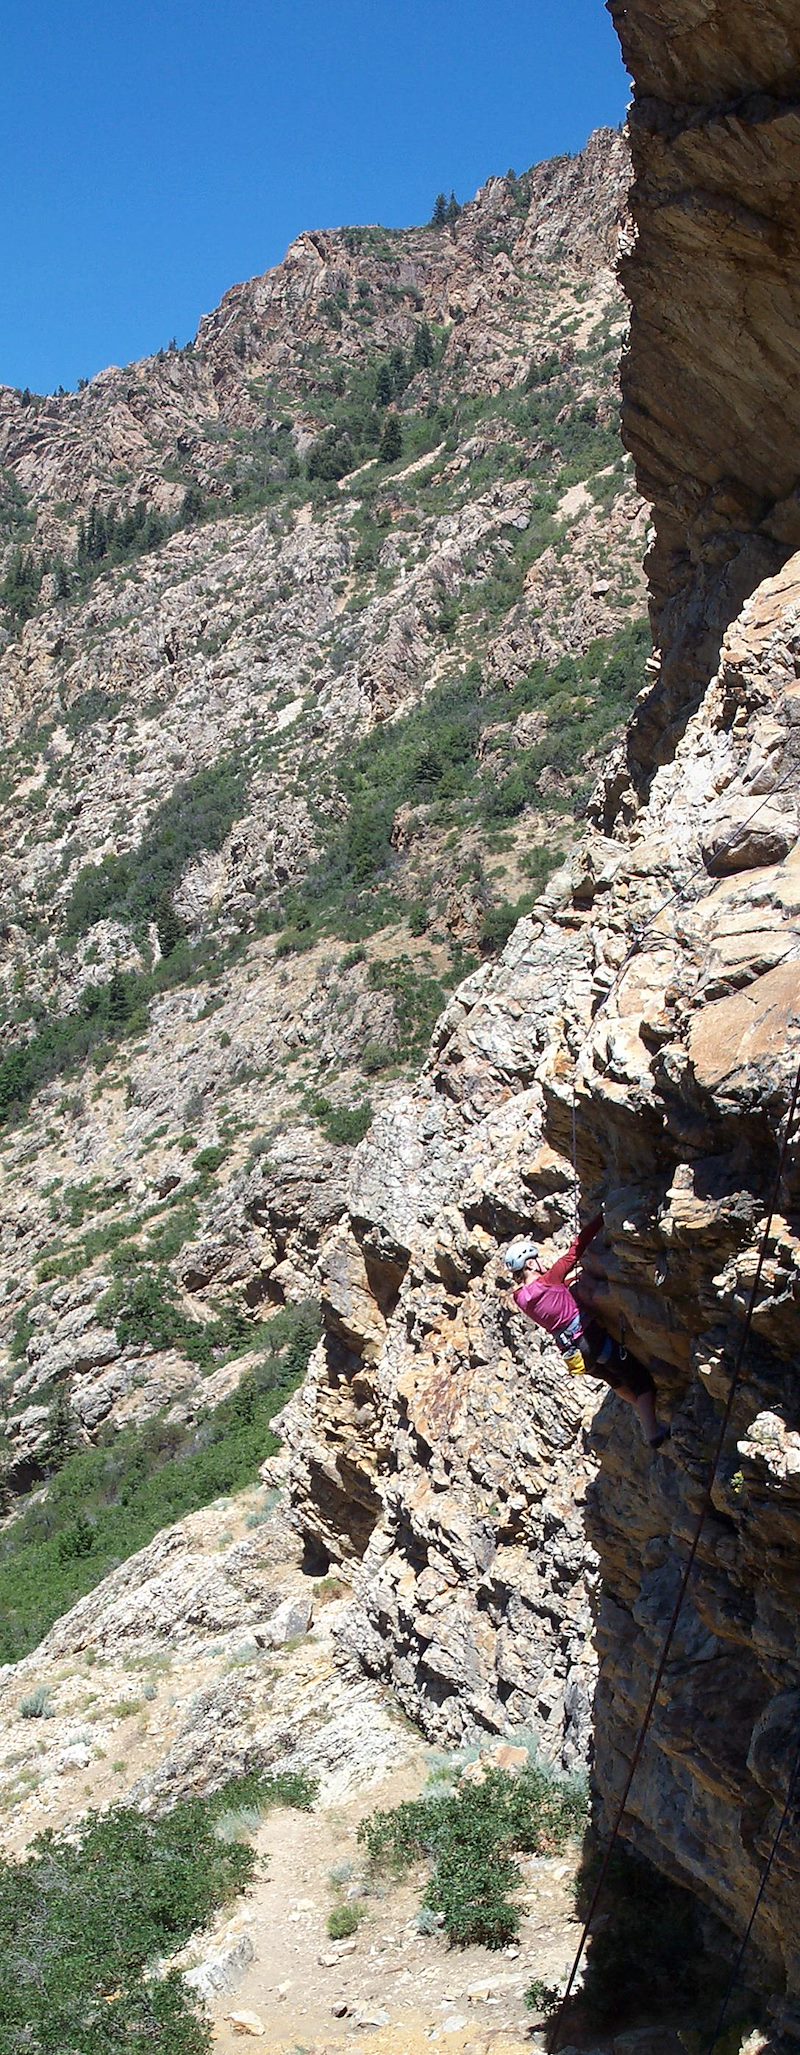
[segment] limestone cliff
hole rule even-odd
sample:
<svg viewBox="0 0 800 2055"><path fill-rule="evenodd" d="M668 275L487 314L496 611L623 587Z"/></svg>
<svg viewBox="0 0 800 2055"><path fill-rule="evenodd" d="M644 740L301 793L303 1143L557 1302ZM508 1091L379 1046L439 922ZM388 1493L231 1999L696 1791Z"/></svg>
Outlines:
<svg viewBox="0 0 800 2055"><path fill-rule="evenodd" d="M621 274L632 305L631 345L623 369L625 432L643 490L653 502L656 539L648 561L656 642L662 652L662 682L631 731L628 756L638 785L667 757L716 662L722 632L756 584L800 545L799 402L795 365L800 299L800 65L796 11L789 0L771 0L767 9L723 6L720 0L611 0L609 5L636 88L629 123L634 175L631 201L637 228Z"/></svg>
<svg viewBox="0 0 800 2055"><path fill-rule="evenodd" d="M327 1336L295 1445L295 1504L311 1552L360 1555L359 1604L348 1638L433 1734L532 1724L550 1753L572 1761L592 1725L600 1817L611 1817L638 1731L702 1495L755 1270L800 1050L800 572L792 332L796 326L797 24L779 4L758 19L708 4L613 7L638 87L632 120L637 240L624 268L634 314L625 375L625 424L642 486L655 500L656 541L648 564L661 662L634 715L624 752L600 783L584 847L517 931L502 960L463 985L441 1022L418 1090L379 1120L352 1167L348 1213L323 1250ZM622 1833L742 1933L789 1789L800 1713L796 1554L800 1513L800 1191L796 1135L791 1138L748 1350L694 1576ZM654 1371L673 1439L654 1461L620 1402L571 1387L498 1289L497 1245L525 1223L545 1237L571 1226L573 1109L581 1206L605 1205L605 1236L590 1259L597 1310ZM797 2008L800 1834L788 1819L752 1944L766 1984ZM592 1714L591 1611L599 1667Z"/></svg>

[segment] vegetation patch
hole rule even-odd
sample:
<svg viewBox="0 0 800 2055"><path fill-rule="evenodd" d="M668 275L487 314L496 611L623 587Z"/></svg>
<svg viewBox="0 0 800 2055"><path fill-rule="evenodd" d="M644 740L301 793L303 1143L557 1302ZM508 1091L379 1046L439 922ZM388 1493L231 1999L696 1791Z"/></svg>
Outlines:
<svg viewBox="0 0 800 2055"><path fill-rule="evenodd" d="M371 1815L358 1830L373 1863L400 1873L421 1858L434 1865L421 1905L440 1922L452 1943L501 1947L516 1937L522 1916L511 1895L522 1881L515 1853L553 1854L561 1851L570 1837L582 1831L587 1815L586 1788L576 1780L566 1780L534 1762L517 1777L489 1766L481 1783L468 1783Z"/></svg>
<svg viewBox="0 0 800 2055"><path fill-rule="evenodd" d="M191 1426L157 1417L141 1427L112 1431L107 1445L70 1452L46 1492L0 1535L0 1661L16 1661L36 1645L56 1619L119 1563L144 1546L162 1529L224 1494L237 1492L256 1479L262 1461L280 1447L269 1422L301 1381L319 1333L318 1309L310 1303L276 1313L264 1335L264 1358L214 1410L201 1411Z"/></svg>
<svg viewBox="0 0 800 2055"><path fill-rule="evenodd" d="M84 933L100 919L116 919L138 929L153 919L161 931L173 892L190 861L200 853L219 850L244 806L245 783L241 769L231 758L220 758L217 762L176 785L166 801L157 809L135 851L106 857L99 865L87 865L80 871L67 904L66 927L69 934ZM172 935L173 948L180 935ZM161 939L162 953L169 953Z"/></svg>
<svg viewBox="0 0 800 2055"><path fill-rule="evenodd" d="M399 807L419 807L434 826L464 829L470 825L500 827L534 804L554 806L539 790L543 772L557 770L573 784L587 755L599 750L624 719L644 681L651 640L647 621L635 620L610 638L598 638L581 657L564 656L550 671L541 661L512 690L485 682L478 661L471 661L462 673L442 682L407 716L376 728L339 760L337 795L348 803L345 818L327 831L325 844L303 887L284 899L280 913L288 925L278 944L279 951L309 948L324 932L355 939L354 922L372 908L377 926L397 914L397 898L386 891L403 862L392 844L392 828ZM534 747L516 747L512 730L518 715L535 710L546 714L546 732ZM487 771L481 762L481 737L497 729L497 766ZM532 872L536 885L543 884L552 865L546 851L536 851ZM565 807L579 811L587 789L581 783Z"/></svg>
<svg viewBox="0 0 800 2055"><path fill-rule="evenodd" d="M315 1790L308 1780L250 1776L230 1781L213 1798L184 1800L162 1819L147 1819L130 1808L118 1808L66 1834L43 1833L24 1862L0 1861L0 2015L4 2055L110 2055L116 2048L128 2055L206 2055L213 2045L211 2024L199 2017L181 1976L175 1971L160 1979L152 1973L157 1959L174 1955L214 1912L242 1892L254 1877L255 1859L250 1846L214 1832L220 1817L233 1806L287 1804L308 1808Z"/></svg>
<svg viewBox="0 0 800 2055"><path fill-rule="evenodd" d="M348 1938L356 1932L367 1909L359 1904L347 1903L335 1907L328 1916L327 1931L330 1938L336 1940Z"/></svg>
<svg viewBox="0 0 800 2055"><path fill-rule="evenodd" d="M349 1107L335 1105L323 1095L312 1093L305 1096L304 1103L309 1114L319 1125L329 1141L336 1145L354 1146L361 1141L370 1128L374 1116L371 1103L365 1099L355 1106Z"/></svg>

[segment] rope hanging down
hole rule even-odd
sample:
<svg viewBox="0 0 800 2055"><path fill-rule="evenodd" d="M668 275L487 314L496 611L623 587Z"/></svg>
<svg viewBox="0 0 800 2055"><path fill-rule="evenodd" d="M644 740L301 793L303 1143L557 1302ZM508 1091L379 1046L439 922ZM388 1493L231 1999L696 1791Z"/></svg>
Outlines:
<svg viewBox="0 0 800 2055"><path fill-rule="evenodd" d="M712 2038L704 2055L713 2055L721 2034L730 2000L739 1978L757 1914L761 1904L784 1830L792 1810L795 1788L800 1780L800 1746L799 1742L782 1813L760 1881L749 1920L736 1957L720 2010Z"/></svg>
<svg viewBox="0 0 800 2055"><path fill-rule="evenodd" d="M584 1952L625 1812L632 1784L643 1750L697 1553L704 1525L712 1504L712 1493L740 1379L762 1273L800 1092L800 1067L799 1063L784 1128L780 1153L741 1336L708 1479L679 1590L668 1627L661 1655L612 1829L570 1974L547 2045L549 2055L553 2055L558 2045L565 2012ZM787 1817L794 1782L793 1778L786 1809Z"/></svg>

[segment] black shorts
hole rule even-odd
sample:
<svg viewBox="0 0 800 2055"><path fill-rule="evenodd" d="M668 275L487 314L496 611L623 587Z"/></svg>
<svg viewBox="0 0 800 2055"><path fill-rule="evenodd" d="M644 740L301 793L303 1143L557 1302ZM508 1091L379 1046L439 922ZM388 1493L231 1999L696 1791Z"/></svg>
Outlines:
<svg viewBox="0 0 800 2055"><path fill-rule="evenodd" d="M627 1351L623 1354L618 1343L609 1337L598 1322L591 1320L586 1325L579 1345L586 1361L588 1374L606 1383L613 1389L624 1388L636 1397L655 1393L654 1382L649 1370ZM611 1351L603 1362L598 1361L598 1356L610 1339Z"/></svg>

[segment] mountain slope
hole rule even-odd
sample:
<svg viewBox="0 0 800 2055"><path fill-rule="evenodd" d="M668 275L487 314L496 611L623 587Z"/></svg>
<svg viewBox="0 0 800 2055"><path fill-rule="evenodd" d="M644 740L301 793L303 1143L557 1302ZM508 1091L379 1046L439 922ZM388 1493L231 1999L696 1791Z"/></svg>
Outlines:
<svg viewBox="0 0 800 2055"><path fill-rule="evenodd" d="M6 476L36 522L23 549L8 540L0 700L9 740L4 770L0 1086L3 1144L7 1441L12 1485L29 1484L49 1461L54 1415L67 1404L82 1435L192 1397L199 1351L219 1366L258 1340L264 1314L313 1290L319 1228L342 1213L348 1150L420 1055L452 981L497 947L567 845L604 751L645 675L639 558L644 517L616 439L616 362L624 319L610 262L624 205L626 162L621 138L601 133L581 156L489 184L450 230L343 231L301 238L275 273L231 292L186 354L103 375L81 394L43 403L4 395ZM401 456L380 455L388 421L401 438ZM132 477L114 475L125 443Z"/></svg>

